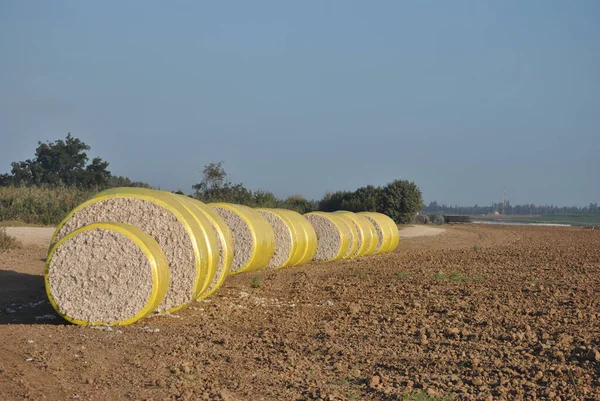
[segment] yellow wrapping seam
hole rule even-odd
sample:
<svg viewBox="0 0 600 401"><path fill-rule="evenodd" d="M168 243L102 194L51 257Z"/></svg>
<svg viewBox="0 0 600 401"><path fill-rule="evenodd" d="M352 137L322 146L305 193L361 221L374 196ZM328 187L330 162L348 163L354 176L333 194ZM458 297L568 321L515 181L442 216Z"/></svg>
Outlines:
<svg viewBox="0 0 600 401"><path fill-rule="evenodd" d="M57 228L50 243L54 244L60 231L66 222L71 219L73 215L90 205L101 201L116 198L131 198L143 200L151 202L171 212L182 225L190 238L195 259L196 277L192 297L196 294L201 282L207 276L209 267L207 259L204 257L208 253L205 241L198 241L202 237L200 228L196 221L186 208L174 198L173 194L164 191L160 191L142 188L114 188L99 193L92 198L78 206L67 215ZM169 314L175 312L189 305L189 302L172 308L168 310Z"/></svg>
<svg viewBox="0 0 600 401"><path fill-rule="evenodd" d="M219 265L219 242L216 235L210 220L202 209L201 203L197 203L187 196L173 194L173 197L187 209L196 221L200 229L201 235L197 241L204 241L207 249L206 255L207 263L209 267L208 272L200 281L197 287L197 291L194 295L194 299L200 298L207 290L213 281Z"/></svg>
<svg viewBox="0 0 600 401"><path fill-rule="evenodd" d="M362 216L364 219L364 224L367 229L366 237L369 241L367 249L365 251L364 256L372 255L377 247L378 243L378 236L375 228L373 224L366 217ZM359 216L364 212L356 214Z"/></svg>
<svg viewBox="0 0 600 401"><path fill-rule="evenodd" d="M148 234L136 227L122 223L106 222L101 222L84 226L70 233L61 239L51 247L47 260L44 274L45 288L49 301L56 312L66 320L77 325L129 325L152 313L159 305L162 301L169 287L170 274L167 260L162 250L156 240ZM146 256L151 269L152 279L152 289L151 294L147 302L144 306L137 314L130 318L124 320L113 322L102 322L98 321L92 322L82 320L74 319L62 312L54 299L49 281L49 267L56 250L63 244L81 233L95 229L103 229L116 232L126 237L135 243Z"/></svg>
<svg viewBox="0 0 600 401"><path fill-rule="evenodd" d="M361 214L372 219L372 224L377 225L382 233L381 244L380 248L375 248L374 254L380 254L388 252L392 239L392 235L391 230L389 226L385 220L381 219L381 215L377 213L369 212L363 212Z"/></svg>
<svg viewBox="0 0 600 401"><path fill-rule="evenodd" d="M365 217L349 211L336 211L335 213L343 214L349 217L355 224L355 228L362 238L362 242L359 248L357 242L357 248L352 258L363 256L367 253L372 243L371 233L372 227L369 222Z"/></svg>
<svg viewBox="0 0 600 401"><path fill-rule="evenodd" d="M274 232L267 220L254 210L246 206L226 203L212 203L208 205L214 207L218 207L227 209L237 214L248 226L252 236L253 244L253 248L249 259L245 266L234 272L230 272L230 274L236 274L263 269L269 262L274 252L275 243Z"/></svg>
<svg viewBox="0 0 600 401"><path fill-rule="evenodd" d="M313 227L307 219L303 216L297 213L300 218L300 222L306 234L307 238L307 246L304 255L300 261L295 266L299 266L313 261L316 254L318 245L316 233Z"/></svg>
<svg viewBox="0 0 600 401"><path fill-rule="evenodd" d="M290 237L290 251L288 256L284 262L280 266L276 266L273 268L280 268L292 266L295 261L300 250L299 247L299 236L295 226L293 222L286 213L281 211L281 209L269 208L259 208L255 210L263 212L269 213L279 218L286 226L288 230Z"/></svg>
<svg viewBox="0 0 600 401"><path fill-rule="evenodd" d="M294 257L294 262L290 262L292 266L299 266L307 263L313 260L316 253L318 244L315 230L307 219L300 214L294 211L286 209L277 209L288 215L295 225L298 233L299 239L298 254L297 259Z"/></svg>
<svg viewBox="0 0 600 401"><path fill-rule="evenodd" d="M215 274L216 274L211 284L206 291L201 294L198 299L203 299L215 293L222 285L229 274L233 263L233 240L231 232L226 222L215 212L213 208L197 200L190 198L188 198L200 212L205 214L208 219L214 226L220 241L220 248L217 248L217 262ZM219 250L223 263L222 269L218 273L219 255Z"/></svg>
<svg viewBox="0 0 600 401"><path fill-rule="evenodd" d="M344 223L347 227L350 233L350 243L349 248L347 252L344 257L344 259L350 259L355 257L355 254L358 247L358 233L355 225L353 220L348 215L341 213L337 213L336 216L340 218Z"/></svg>
<svg viewBox="0 0 600 401"><path fill-rule="evenodd" d="M347 229L346 224L337 216L332 213L322 212L311 212L304 215L306 216L311 215L315 215L320 216L327 219L337 228L340 238L340 246L338 252L334 257L330 259L325 261L326 262L334 261L343 259L343 258L347 251L350 244L350 240Z"/></svg>
<svg viewBox="0 0 600 401"><path fill-rule="evenodd" d="M388 216L384 214L380 213L374 213L379 216L381 220L387 222L387 224L390 229L391 236L391 240L388 248L387 253L393 252L398 246L400 241L400 235L397 224Z"/></svg>

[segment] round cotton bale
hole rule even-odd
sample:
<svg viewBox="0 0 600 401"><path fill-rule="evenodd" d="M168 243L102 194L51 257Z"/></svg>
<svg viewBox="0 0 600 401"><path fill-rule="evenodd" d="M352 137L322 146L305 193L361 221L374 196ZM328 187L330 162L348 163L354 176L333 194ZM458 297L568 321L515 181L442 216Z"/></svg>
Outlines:
<svg viewBox="0 0 600 401"><path fill-rule="evenodd" d="M168 262L158 243L149 235L134 226L118 223L94 223L80 228L60 239L50 250L45 269L45 287L50 302L59 315L71 322L80 325L127 325L133 323L154 311L162 301L169 287L169 271Z"/></svg>
<svg viewBox="0 0 600 401"><path fill-rule="evenodd" d="M323 212L312 212L304 215L304 216L314 228L317 239L317 250L314 259L320 261L332 261L342 259L347 252L349 245L349 231L347 227L340 218L332 214Z"/></svg>
<svg viewBox="0 0 600 401"><path fill-rule="evenodd" d="M174 312L191 303L210 274L207 256L208 250L203 231L188 209L181 204L175 195L168 192L137 188L116 188L104 191L75 208L61 223L55 232L52 243L56 242L68 234L88 224L100 222L118 222L135 226L153 237L161 247L169 263L171 281L168 291L158 308L159 312Z"/></svg>
<svg viewBox="0 0 600 401"><path fill-rule="evenodd" d="M229 274L235 274L263 269L269 262L274 252L275 244L275 234L269 222L258 212L246 206L224 203L211 203L210 205L227 224L231 232L233 240L233 263Z"/></svg>
<svg viewBox="0 0 600 401"><path fill-rule="evenodd" d="M352 258L363 256L367 254L371 245L373 241L373 233L374 229L368 220L364 217L355 213L348 211L337 211L334 213L346 215L349 219L350 218L354 225L356 232L356 238L357 246Z"/></svg>
<svg viewBox="0 0 600 401"><path fill-rule="evenodd" d="M347 232L350 239L348 248L343 258L343 259L347 259L354 258L357 249L359 244L358 237L358 232L356 226L354 222L348 215L340 213L335 215L340 218L347 228Z"/></svg>
<svg viewBox="0 0 600 401"><path fill-rule="evenodd" d="M290 220L284 213L281 213L276 209L259 208L261 209L256 209L270 224L274 232L275 244L273 255L266 268L280 268L290 266L290 262L293 256L297 253L298 247L298 235Z"/></svg>
<svg viewBox="0 0 600 401"><path fill-rule="evenodd" d="M229 228L223 219L215 212L213 208L199 201L183 195L178 195L179 200L183 203L188 205L189 210L198 220L199 224L203 227L211 227L213 234L212 236L205 232L205 239L210 247L207 256L213 271L211 275L212 279L205 282L206 288L201 289L199 294L196 295L196 299L204 299L211 295L223 284L226 277L230 272L233 261L233 240Z"/></svg>
<svg viewBox="0 0 600 401"><path fill-rule="evenodd" d="M394 221L385 214L374 212L363 212L359 213L369 219L378 232L378 235L382 235L381 239L378 243L378 247L376 250L376 254L393 252L397 247L400 240L398 228Z"/></svg>
<svg viewBox="0 0 600 401"><path fill-rule="evenodd" d="M300 214L294 211L285 209L276 209L281 213L286 214L291 222L296 231L298 240L296 251L289 262L290 266L299 266L307 263L313 260L317 251L317 238L315 230L306 218Z"/></svg>

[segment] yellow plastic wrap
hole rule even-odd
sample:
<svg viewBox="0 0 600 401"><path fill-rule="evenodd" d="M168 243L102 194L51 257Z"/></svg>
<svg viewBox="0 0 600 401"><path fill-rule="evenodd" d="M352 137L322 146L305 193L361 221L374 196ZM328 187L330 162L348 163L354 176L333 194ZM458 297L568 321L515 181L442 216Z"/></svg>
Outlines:
<svg viewBox="0 0 600 401"><path fill-rule="evenodd" d="M378 241L378 247L374 250L373 254L379 254L386 253L391 245L392 237L392 233L390 228L386 221L382 219L380 214L372 212L361 212L362 215L371 219L371 224L376 225L382 233L381 244L380 247Z"/></svg>
<svg viewBox="0 0 600 401"><path fill-rule="evenodd" d="M167 192L141 188L135 188L125 187L123 188L115 188L103 191L87 201L83 203L70 212L57 228L52 239L52 245L57 241L59 233L66 222L72 218L72 216L89 205L102 201L114 198L132 198L151 202L171 212L183 226L190 239L195 259L196 275L192 299L196 294L200 293L205 281L210 278L211 268L208 261L208 247L204 235L204 228L199 226L198 222L185 206L180 202L174 194ZM172 313L181 309L190 304L188 303L167 310Z"/></svg>
<svg viewBox="0 0 600 401"><path fill-rule="evenodd" d="M254 271L262 269L267 266L274 252L275 242L274 232L269 222L256 211L246 206L226 203L212 203L207 206L227 209L238 215L248 226L252 236L253 244L251 255L247 263L235 272L230 272L230 274L236 274Z"/></svg>
<svg viewBox="0 0 600 401"><path fill-rule="evenodd" d="M315 215L320 216L330 221L336 228L339 234L340 238L340 245L339 250L335 256L329 260L325 260L325 262L334 261L343 259L347 252L350 246L350 233L346 223L343 222L341 218L333 213L321 212L311 212L304 215L306 216Z"/></svg>
<svg viewBox="0 0 600 401"><path fill-rule="evenodd" d="M362 239L362 243L358 247L358 240L357 243L357 249L352 257L354 258L366 255L371 247L373 240L373 227L371 223L365 217L355 213L348 211L336 211L335 213L343 214L349 217L355 224L355 228Z"/></svg>
<svg viewBox="0 0 600 401"><path fill-rule="evenodd" d="M290 266L299 266L308 263L313 260L316 253L318 244L315 230L305 217L295 211L284 209L277 209L282 213L287 214L290 219L293 223L298 235L298 245L295 253L290 262Z"/></svg>
<svg viewBox="0 0 600 401"><path fill-rule="evenodd" d="M159 305L163 299L169 287L170 273L167 260L162 250L154 238L142 231L138 228L130 225L119 223L94 223L82 227L68 234L53 245L50 250L45 267L44 280L45 278L45 288L49 301L57 313L69 322L79 325L129 325L152 313ZM114 322L88 321L74 319L62 312L60 307L56 302L52 294L51 286L49 280L49 267L56 250L64 243L76 236L84 232L96 229L103 229L113 231L122 235L133 241L146 256L151 269L152 279L152 288L150 297L142 309L133 317L123 320Z"/></svg>
<svg viewBox="0 0 600 401"><path fill-rule="evenodd" d="M385 238L381 247L376 253L379 254L385 253L389 253L395 250L398 245L400 240L399 231L397 226L393 220L386 215L381 213L373 212L361 212L362 215L368 216L376 222L380 227L380 228L385 235Z"/></svg>
<svg viewBox="0 0 600 401"><path fill-rule="evenodd" d="M342 213L336 213L336 217L339 217L346 225L350 233L350 239L349 246L347 252L344 256L344 259L348 259L355 258L356 251L358 247L358 232L353 220L349 215Z"/></svg>
<svg viewBox="0 0 600 401"><path fill-rule="evenodd" d="M233 242L227 225L213 209L201 202L186 196L180 195L174 195L180 203L184 205L196 220L201 230L203 238L207 245L207 252L206 256L209 266L209 273L198 287L195 299L201 299L205 298L214 292L223 282L231 266L233 259L232 244ZM219 268L221 243L230 248L222 250L224 265L220 272L217 272ZM219 273L219 278L215 277Z"/></svg>
<svg viewBox="0 0 600 401"><path fill-rule="evenodd" d="M189 198L200 212L205 214L206 216L215 227L220 242L220 258L223 264L220 271L217 271L212 283L205 292L200 295L198 299L203 299L211 295L218 290L223 283L230 272L233 261L233 240L231 232L226 222L215 212L213 208L197 200Z"/></svg>
<svg viewBox="0 0 600 401"><path fill-rule="evenodd" d="M301 238L301 233L299 233L297 228L294 222L290 217L283 209L267 208L259 208L255 211L260 211L266 213L270 213L279 218L286 226L290 236L290 251L288 257L278 266L274 266L274 268L280 268L292 266L296 263L300 249L299 245L299 241Z"/></svg>

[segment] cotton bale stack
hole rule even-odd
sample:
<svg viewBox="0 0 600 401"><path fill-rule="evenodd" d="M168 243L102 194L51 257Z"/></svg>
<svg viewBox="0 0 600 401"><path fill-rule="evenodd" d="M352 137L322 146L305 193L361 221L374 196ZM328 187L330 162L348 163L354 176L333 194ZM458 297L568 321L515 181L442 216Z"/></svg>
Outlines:
<svg viewBox="0 0 600 401"><path fill-rule="evenodd" d="M74 209L57 228L52 243L56 243L73 231L90 224L104 222L113 222L126 224L136 227L153 238L163 251L168 263L170 274L169 288L156 310L174 312L188 305L208 288L214 279L214 260L208 257L210 248L211 256L218 247L218 241L209 223L193 215L179 197L168 192L137 188L116 188L102 192Z"/></svg>
<svg viewBox="0 0 600 401"><path fill-rule="evenodd" d="M208 205L223 219L230 229L233 240L233 262L231 267L230 274L236 274L258 270L262 269L268 265L275 251L275 235L273 229L269 223L259 212L246 206L226 203L212 203Z"/></svg>
<svg viewBox="0 0 600 401"><path fill-rule="evenodd" d="M320 212L311 212L304 215L312 226L316 234L317 240L317 250L314 259L320 261L331 261L343 259L347 253L350 246L350 230L340 217L332 213Z"/></svg>
<svg viewBox="0 0 600 401"><path fill-rule="evenodd" d="M363 216L369 220L376 229L378 238L377 246L374 251L374 254L378 254L389 253L396 249L400 240L398 228L394 221L385 214L374 212L362 212L358 214Z"/></svg>
<svg viewBox="0 0 600 401"><path fill-rule="evenodd" d="M45 282L47 295L54 309L67 320L73 323L83 325L125 325L130 324L151 313L158 308L169 288L170 276L168 261L158 243L154 238L136 227L120 223L92 223L76 230L61 238L50 250L45 269Z"/></svg>

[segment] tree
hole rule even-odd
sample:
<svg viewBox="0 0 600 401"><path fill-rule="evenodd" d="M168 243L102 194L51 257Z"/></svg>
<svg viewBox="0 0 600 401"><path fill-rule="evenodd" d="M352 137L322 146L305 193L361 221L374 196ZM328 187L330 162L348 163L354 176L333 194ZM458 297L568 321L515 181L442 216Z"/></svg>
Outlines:
<svg viewBox="0 0 600 401"><path fill-rule="evenodd" d="M139 181L133 181L127 177L119 176L111 176L108 183L108 188L123 187L128 187L149 188L153 188L149 184Z"/></svg>
<svg viewBox="0 0 600 401"><path fill-rule="evenodd" d="M393 219L397 223L402 224L406 224L410 223L416 214L423 206L423 200L421 191L415 183L404 180L395 180L382 188L381 197L378 203L378 211L387 215Z"/></svg>
<svg viewBox="0 0 600 401"><path fill-rule="evenodd" d="M299 195L293 195L284 200L280 207L293 210L301 214L308 213L317 210L317 205L316 201L307 200L303 197Z"/></svg>
<svg viewBox="0 0 600 401"><path fill-rule="evenodd" d="M13 185L23 185L27 186L36 185L63 186L100 187L106 187L112 174L108 170L108 163L97 157L93 159L91 164L86 166L88 159L86 151L91 148L80 140L73 137L69 133L64 141L60 140L45 143L39 142L35 154L35 158L24 161L12 163L11 176L2 176L2 185L9 181Z"/></svg>
<svg viewBox="0 0 600 401"><path fill-rule="evenodd" d="M200 183L193 185L194 192L194 198L198 199L205 202L226 202L247 205L253 205L254 201L252 193L241 184L232 184L229 180L223 166L224 162L211 162L202 170L203 178Z"/></svg>
<svg viewBox="0 0 600 401"><path fill-rule="evenodd" d="M263 190L257 190L253 192L253 199L254 203L257 207L268 208L278 208L281 202L272 192Z"/></svg>
<svg viewBox="0 0 600 401"><path fill-rule="evenodd" d="M98 157L92 159L91 163L87 165L88 157L86 151L90 150L89 146L77 138L72 137L70 132L64 141L60 140L45 143L39 142L33 159L11 163L11 174L0 174L0 186L48 186L52 187L63 186L75 186L83 188L88 188L102 189L116 187L134 187L151 188L146 182L132 181L126 177L114 177L108 169L109 163Z"/></svg>

